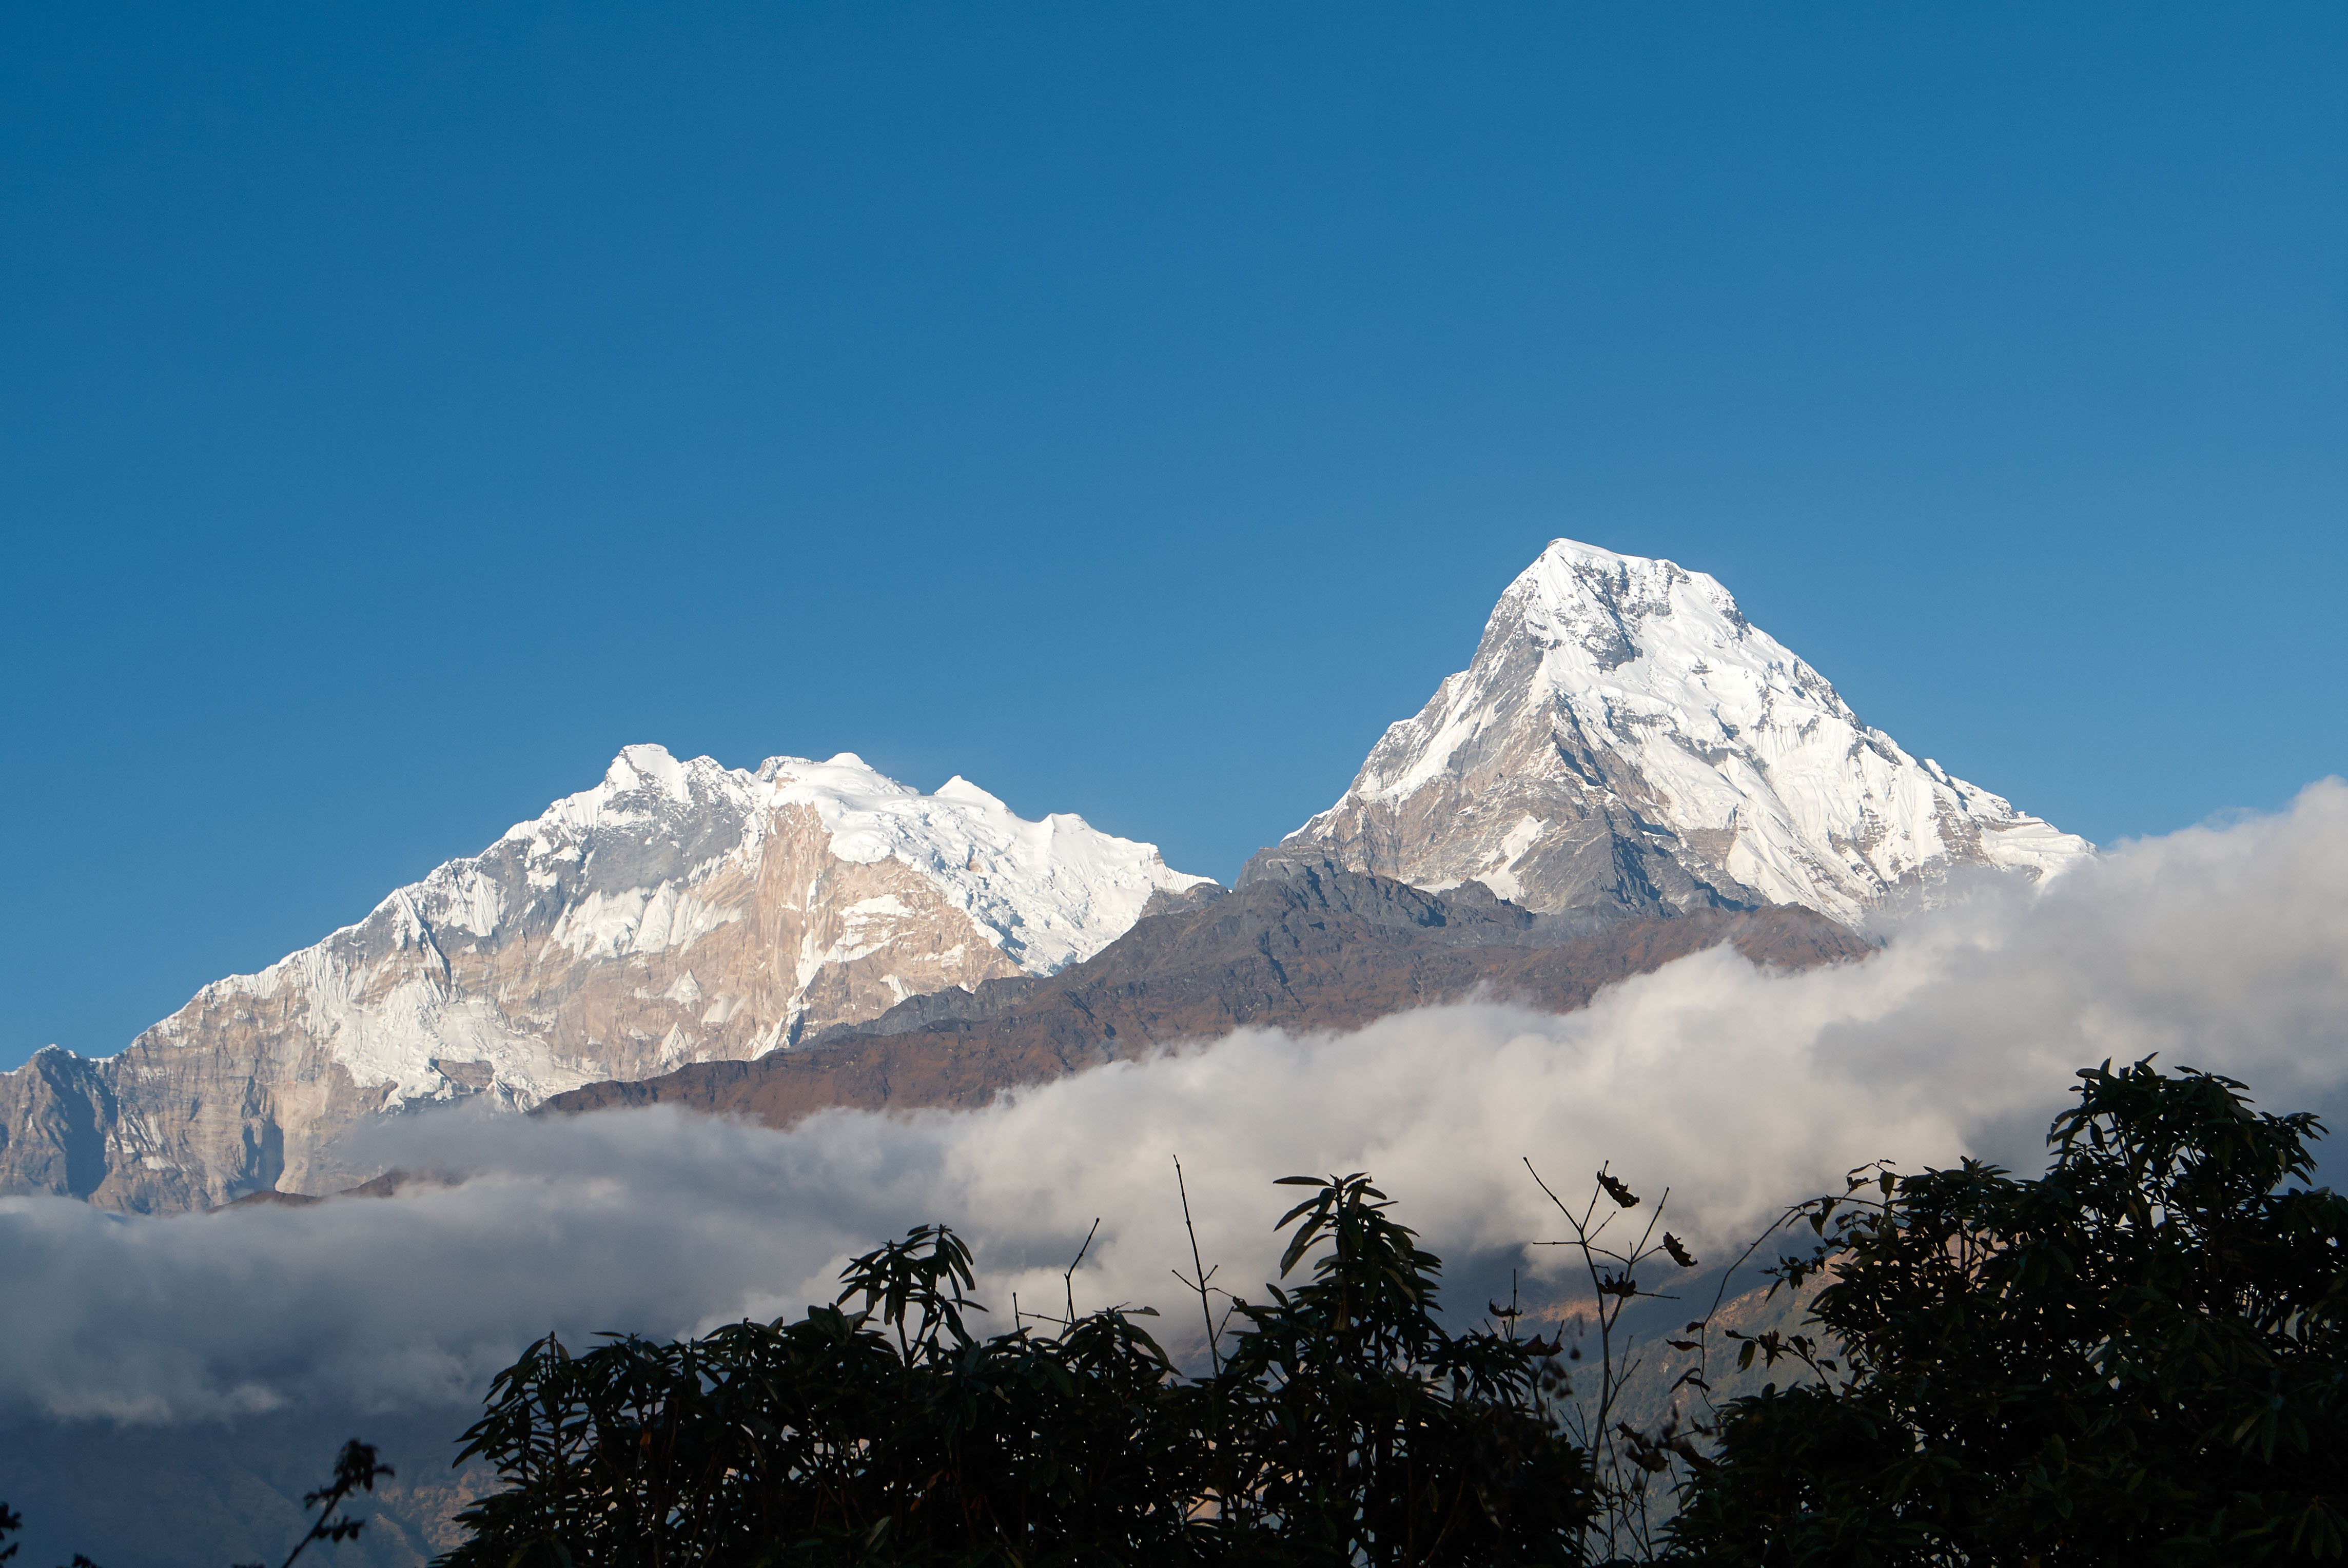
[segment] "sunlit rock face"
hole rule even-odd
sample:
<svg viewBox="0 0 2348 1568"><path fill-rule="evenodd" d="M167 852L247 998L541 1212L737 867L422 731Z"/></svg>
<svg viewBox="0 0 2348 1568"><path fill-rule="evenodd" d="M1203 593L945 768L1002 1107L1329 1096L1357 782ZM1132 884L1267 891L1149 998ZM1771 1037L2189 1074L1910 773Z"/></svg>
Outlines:
<svg viewBox="0 0 2348 1568"><path fill-rule="evenodd" d="M749 1057L793 1045L806 1032L876 1016L908 996L1019 974L1048 975L1095 953L1130 926L1151 899L1208 883L1168 869L1153 846L1104 835L1070 814L1028 821L960 778L924 795L843 754L825 762L779 757L749 772L642 745L622 752L598 785L517 826L479 856L451 861L384 900L366 919L259 972L216 981L116 1057L95 1060L52 1048L0 1081L0 1192L67 1192L110 1208L161 1212L211 1206L252 1191L332 1191L375 1174L341 1158L347 1131L374 1115L481 1095L520 1109L586 1082L642 1078L695 1061Z"/></svg>

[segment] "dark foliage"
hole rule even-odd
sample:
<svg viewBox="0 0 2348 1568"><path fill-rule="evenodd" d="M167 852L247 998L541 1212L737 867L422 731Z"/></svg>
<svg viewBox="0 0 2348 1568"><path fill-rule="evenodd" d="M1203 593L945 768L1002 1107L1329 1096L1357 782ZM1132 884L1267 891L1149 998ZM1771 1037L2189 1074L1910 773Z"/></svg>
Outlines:
<svg viewBox="0 0 2348 1568"><path fill-rule="evenodd" d="M1544 1400L1551 1346L1490 1331L1450 1336L1434 1316L1439 1267L1364 1177L1328 1179L1281 1222L1296 1225L1282 1275L1324 1242L1308 1284L1233 1309L1243 1324L1205 1379L1182 1377L1131 1312L1118 1308L980 1340L970 1331L972 1258L950 1232L924 1226L853 1263L838 1302L793 1321L737 1324L697 1341L663 1344L623 1336L577 1357L550 1336L499 1377L466 1451L495 1462L507 1486L462 1515L471 1538L446 1561L454 1568L531 1564L1571 1563L1589 1510L1583 1454L1560 1436Z"/></svg>
<svg viewBox="0 0 2348 1568"><path fill-rule="evenodd" d="M1814 1253L1781 1271L1789 1284L1823 1274L1811 1315L1832 1342L1773 1336L1744 1347L1806 1377L1725 1409L1714 1455L1696 1471L1672 1533L1693 1560L1720 1564L2235 1564L2348 1555L2348 1407L2343 1334L2348 1203L2328 1191L2281 1190L2312 1172L2308 1144L2323 1131L2312 1116L2254 1113L2237 1081L2191 1071L2167 1077L2143 1063L2114 1072L2108 1064L2080 1073L2079 1104L2053 1124L2054 1161L2044 1178L2022 1181L1980 1162L1902 1178L1879 1169L1855 1173L1849 1193L1797 1210L1818 1237Z"/></svg>
<svg viewBox="0 0 2348 1568"><path fill-rule="evenodd" d="M1229 1527L1220 1542L1250 1563L1540 1563L1579 1562L1579 1540L1591 1511L1586 1455L1559 1434L1544 1396L1544 1373L1558 1346L1488 1331L1450 1336L1435 1319L1439 1261L1387 1215L1385 1197L1358 1174L1328 1181L1280 1222L1301 1222L1282 1259L1284 1276L1323 1234L1333 1244L1315 1264L1312 1280L1291 1295L1272 1286L1270 1305L1238 1305L1247 1324L1212 1386L1207 1436L1241 1468L1216 1480Z"/></svg>

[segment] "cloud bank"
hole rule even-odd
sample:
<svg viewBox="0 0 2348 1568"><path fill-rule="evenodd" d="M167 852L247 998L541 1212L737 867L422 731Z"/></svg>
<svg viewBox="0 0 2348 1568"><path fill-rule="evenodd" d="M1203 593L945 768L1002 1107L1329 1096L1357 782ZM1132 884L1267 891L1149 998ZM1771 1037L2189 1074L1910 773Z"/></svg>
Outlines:
<svg viewBox="0 0 2348 1568"><path fill-rule="evenodd" d="M1647 1192L1670 1185L1676 1229L1710 1253L1738 1243L1781 1207L1871 1158L1916 1166L1977 1153L2027 1171L2078 1065L2147 1055L2242 1077L2271 1109L2327 1108L2348 1092L2348 787L2333 779L2307 789L2289 810L2127 844L2038 892L1987 880L1889 930L1885 949L1864 962L1795 975L1761 971L1723 948L1611 988L1585 1011L1552 1017L1498 1004L1432 1007L1335 1037L1260 1032L1025 1090L975 1113L824 1114L788 1133L658 1109L541 1121L465 1112L392 1120L378 1130L384 1161L464 1178L385 1200L129 1219L57 1199L0 1199L0 1404L65 1417L180 1422L311 1401L364 1409L465 1406L524 1343L553 1326L575 1341L607 1328L670 1335L830 1299L844 1258L922 1220L944 1220L973 1242L994 1323L1061 1301L1061 1273L1096 1215L1103 1223L1075 1285L1079 1306L1154 1302L1178 1341L1193 1311L1169 1272L1189 1263L1170 1159L1182 1157L1203 1252L1243 1295L1272 1271L1276 1176L1369 1169L1446 1258L1553 1266L1559 1253L1517 1250L1557 1231L1519 1157L1576 1186L1603 1160Z"/></svg>

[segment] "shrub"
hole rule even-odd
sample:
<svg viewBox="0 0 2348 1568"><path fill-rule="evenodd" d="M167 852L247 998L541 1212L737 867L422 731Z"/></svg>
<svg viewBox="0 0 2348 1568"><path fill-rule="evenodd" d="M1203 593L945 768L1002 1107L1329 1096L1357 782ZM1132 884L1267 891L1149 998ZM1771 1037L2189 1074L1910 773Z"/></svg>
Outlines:
<svg viewBox="0 0 2348 1568"><path fill-rule="evenodd" d="M1694 1470L1671 1537L1687 1559L1717 1564L2249 1563L2348 1555L2348 1395L2343 1338L2348 1203L2327 1191L2278 1190L2312 1173L2309 1143L2324 1130L2313 1116L2253 1112L2238 1081L2194 1071L2167 1077L2146 1063L2082 1071L2078 1104L2053 1124L2051 1168L2034 1181L1976 1161L1905 1178L1876 1167L1854 1174L1847 1194L1801 1206L1816 1245L1780 1272L1786 1284L1823 1276L1810 1315L1835 1345L1746 1345L1813 1376L1725 1408L1713 1454Z"/></svg>

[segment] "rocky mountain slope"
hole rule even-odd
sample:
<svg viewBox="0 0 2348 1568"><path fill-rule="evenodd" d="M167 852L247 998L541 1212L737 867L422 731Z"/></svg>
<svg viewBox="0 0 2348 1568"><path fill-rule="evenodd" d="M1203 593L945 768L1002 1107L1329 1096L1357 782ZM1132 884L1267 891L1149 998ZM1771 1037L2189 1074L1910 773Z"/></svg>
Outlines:
<svg viewBox="0 0 2348 1568"><path fill-rule="evenodd" d="M550 1098L544 1110L560 1113L659 1103L754 1116L778 1127L829 1106L900 1109L982 1104L1000 1090L1251 1026L1342 1031L1410 1007L1480 994L1560 1013L1585 1005L1599 986L1727 942L1756 962L1798 967L1862 956L1868 945L1835 922L1803 909L1705 910L1676 917L1591 922L1530 913L1472 882L1441 895L1383 877L1292 859L1226 896L1145 919L1097 956L1045 979L1010 978L903 1003L870 1023L835 1029L800 1049L745 1062L707 1063L633 1081L598 1084Z"/></svg>
<svg viewBox="0 0 2348 1568"><path fill-rule="evenodd" d="M1863 725L1824 677L1745 618L1719 582L1673 565L1559 539L1506 589L1468 668L1446 679L1419 715L1390 726L1344 796L1264 857L1322 859L1440 890L1473 880L1535 910L1651 914L1707 907L1791 903L1855 921L1900 890L1925 890L1969 864L2043 877L2093 851L2091 845L1906 752L1885 733Z"/></svg>
<svg viewBox="0 0 2348 1568"><path fill-rule="evenodd" d="M750 1058L828 1026L873 1016L909 996L1020 975L1047 975L1091 955L1129 927L1149 903L1212 883L1169 870L1152 846L1101 834L1073 815L1027 821L960 778L924 796L844 754L825 762L778 757L748 772L641 745L623 751L597 787L559 801L478 856L452 861L385 899L366 919L254 975L219 980L113 1058L89 1059L51 1047L0 1080L0 1191L72 1193L106 1206L151 1212L211 1206L259 1189L330 1192L376 1173L338 1164L339 1136L361 1117L481 1093L525 1109L564 1088L713 1059Z"/></svg>

